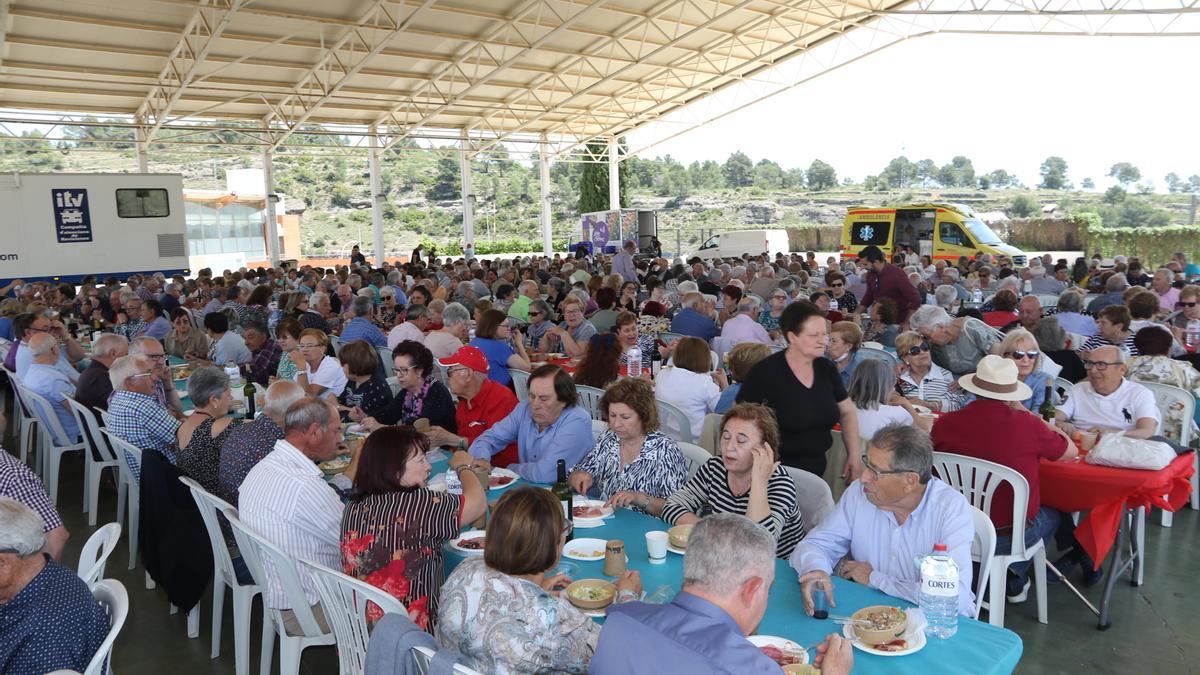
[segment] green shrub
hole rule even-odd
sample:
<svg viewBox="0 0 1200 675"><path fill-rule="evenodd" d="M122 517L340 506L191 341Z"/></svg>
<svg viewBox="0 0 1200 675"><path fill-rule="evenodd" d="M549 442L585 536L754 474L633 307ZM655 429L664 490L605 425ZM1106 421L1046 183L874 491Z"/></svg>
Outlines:
<svg viewBox="0 0 1200 675"><path fill-rule="evenodd" d="M1116 255L1137 256L1147 265L1157 265L1169 260L1172 253L1182 250L1191 260L1200 257L1200 225L1171 225L1160 227L1107 227L1103 225L1101 217L1094 213L1082 213L1077 218L1083 221L1080 230L1084 237L1084 252L1099 251L1104 257L1112 257Z"/></svg>

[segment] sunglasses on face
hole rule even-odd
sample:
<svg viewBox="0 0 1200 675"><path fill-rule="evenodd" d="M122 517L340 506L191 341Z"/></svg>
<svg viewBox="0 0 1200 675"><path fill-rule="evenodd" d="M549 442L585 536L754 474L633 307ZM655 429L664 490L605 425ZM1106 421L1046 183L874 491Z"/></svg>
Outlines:
<svg viewBox="0 0 1200 675"><path fill-rule="evenodd" d="M909 348L906 353L910 356L914 356L924 352L930 351L930 346L927 342L923 342L920 344Z"/></svg>
<svg viewBox="0 0 1200 675"><path fill-rule="evenodd" d="M1004 356L1011 359L1018 360L1027 358L1031 360L1036 360L1040 354L1040 352L1036 350L1030 351L1013 351L1005 352Z"/></svg>
<svg viewBox="0 0 1200 675"><path fill-rule="evenodd" d="M843 287L844 284L840 282L836 282L831 284L830 285L831 288L838 288Z"/></svg>
<svg viewBox="0 0 1200 675"><path fill-rule="evenodd" d="M1189 308L1195 307L1199 303L1195 302L1179 302L1180 307Z"/></svg>

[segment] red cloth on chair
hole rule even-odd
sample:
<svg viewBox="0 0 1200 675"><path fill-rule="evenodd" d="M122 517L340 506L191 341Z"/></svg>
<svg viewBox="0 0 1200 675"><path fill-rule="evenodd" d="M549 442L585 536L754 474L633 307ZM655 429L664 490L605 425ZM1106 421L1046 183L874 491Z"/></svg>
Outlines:
<svg viewBox="0 0 1200 675"><path fill-rule="evenodd" d="M1113 546L1122 516L1126 508L1155 506L1174 512L1187 502L1191 489L1189 480L1193 472L1193 452L1188 452L1179 456L1163 469L1156 471L1115 468L1088 464L1084 462L1057 462L1043 461L1039 469L1042 504L1067 512L1091 510L1080 521L1075 531L1076 538L1098 566Z"/></svg>

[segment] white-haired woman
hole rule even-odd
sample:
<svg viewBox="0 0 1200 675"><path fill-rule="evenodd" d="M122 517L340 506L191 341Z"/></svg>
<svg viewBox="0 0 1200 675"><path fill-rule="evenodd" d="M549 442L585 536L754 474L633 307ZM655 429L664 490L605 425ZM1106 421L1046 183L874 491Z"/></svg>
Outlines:
<svg viewBox="0 0 1200 675"><path fill-rule="evenodd" d="M956 410L963 405L968 397L958 386L950 372L932 361L929 343L921 335L914 331L908 331L898 334L895 341L896 352L902 363L898 373L897 389L902 395L916 404L923 405L935 411L946 412Z"/></svg>
<svg viewBox="0 0 1200 675"><path fill-rule="evenodd" d="M1001 337L999 332L978 319L970 317L951 318L943 308L924 304L913 314L910 321L914 329L929 341L934 362L946 369L956 376L973 372L981 357L997 352Z"/></svg>
<svg viewBox="0 0 1200 675"><path fill-rule="evenodd" d="M188 379L188 396L195 407L191 415L185 418L176 431L176 440L178 447L176 465L185 473L200 483L205 490L214 493L219 492L218 480L221 446L238 422L227 417L233 401L229 376L219 367L210 366L195 369Z"/></svg>
<svg viewBox="0 0 1200 675"><path fill-rule="evenodd" d="M930 421L920 417L910 401L895 391L896 378L892 369L882 361L874 359L866 359L856 369L849 383L848 393L857 410L859 422L859 433L861 438L871 438L880 429L891 424L915 425L928 431L931 426Z"/></svg>

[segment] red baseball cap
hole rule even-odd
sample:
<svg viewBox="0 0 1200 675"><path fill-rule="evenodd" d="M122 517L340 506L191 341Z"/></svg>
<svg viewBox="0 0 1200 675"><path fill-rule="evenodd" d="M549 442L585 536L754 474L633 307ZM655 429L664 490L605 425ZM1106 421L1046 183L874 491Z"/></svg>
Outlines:
<svg viewBox="0 0 1200 675"><path fill-rule="evenodd" d="M489 370L487 359L481 350L473 346L464 346L451 356L437 361L441 366L448 367L456 365L461 365L477 372L487 374Z"/></svg>

